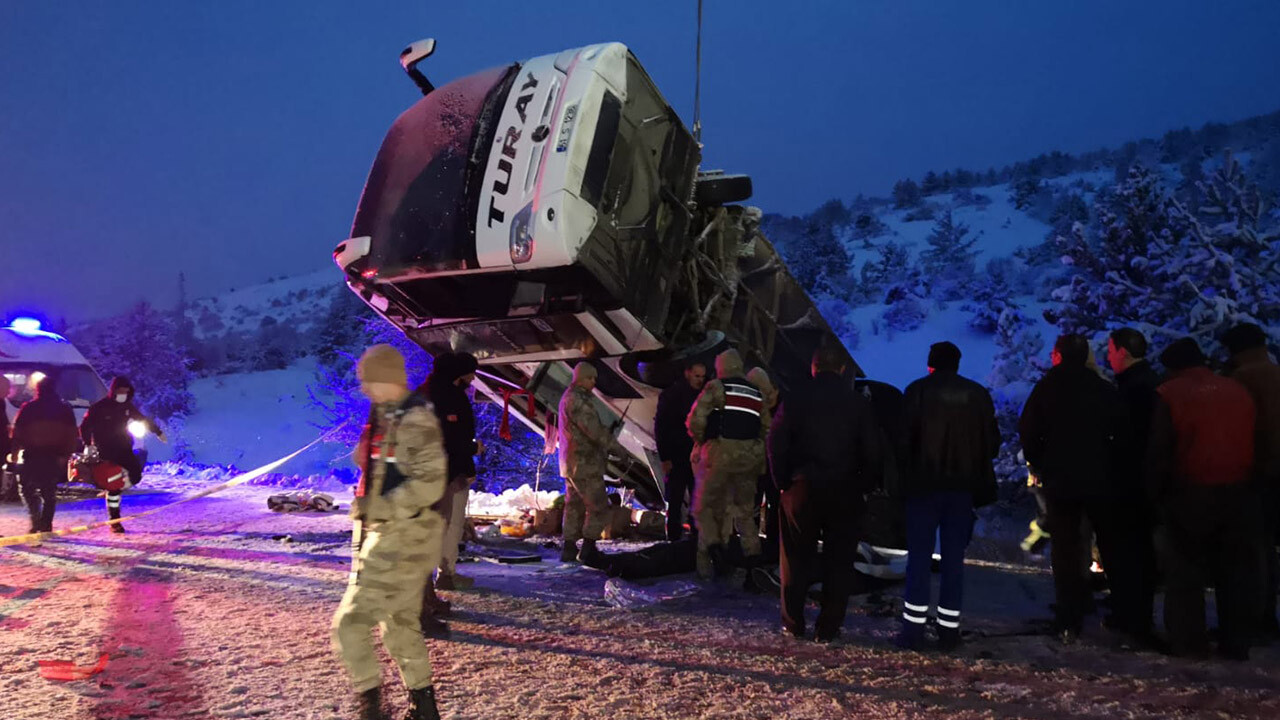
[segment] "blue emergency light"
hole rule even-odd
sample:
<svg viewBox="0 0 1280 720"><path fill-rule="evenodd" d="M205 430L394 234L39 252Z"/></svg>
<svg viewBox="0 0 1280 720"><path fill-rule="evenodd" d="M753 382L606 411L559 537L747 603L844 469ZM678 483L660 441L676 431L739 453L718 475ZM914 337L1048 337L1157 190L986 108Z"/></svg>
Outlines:
<svg viewBox="0 0 1280 720"><path fill-rule="evenodd" d="M19 317L12 320L9 326L12 330L21 333L36 333L40 332L42 325L41 321L35 318L29 317Z"/></svg>

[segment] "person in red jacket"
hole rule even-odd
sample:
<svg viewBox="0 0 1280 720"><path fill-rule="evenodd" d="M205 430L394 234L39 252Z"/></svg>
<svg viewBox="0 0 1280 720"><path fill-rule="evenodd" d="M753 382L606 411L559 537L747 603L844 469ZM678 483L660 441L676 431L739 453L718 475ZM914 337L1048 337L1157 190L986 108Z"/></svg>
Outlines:
<svg viewBox="0 0 1280 720"><path fill-rule="evenodd" d="M1253 493L1255 405L1247 389L1236 381L1216 375L1207 366L1206 358L1194 340L1186 337L1171 344L1159 357L1171 377L1157 388L1159 396L1152 421L1148 458L1148 488L1167 525L1165 618L1171 652L1178 655L1203 656L1208 653L1204 592L1207 583L1215 587L1220 634L1219 653L1230 659L1247 660L1253 613L1250 586L1253 567Z"/></svg>

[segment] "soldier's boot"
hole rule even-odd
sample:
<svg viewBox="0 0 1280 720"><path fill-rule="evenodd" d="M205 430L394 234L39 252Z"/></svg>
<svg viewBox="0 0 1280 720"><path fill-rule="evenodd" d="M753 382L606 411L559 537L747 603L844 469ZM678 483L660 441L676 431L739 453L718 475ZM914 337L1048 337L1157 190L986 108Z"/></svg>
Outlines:
<svg viewBox="0 0 1280 720"><path fill-rule="evenodd" d="M560 562L577 562L578 558L578 554L577 541L565 541L562 550L560 557Z"/></svg>
<svg viewBox="0 0 1280 720"><path fill-rule="evenodd" d="M582 547L577 557L578 561L584 565L590 567L604 567L604 558L602 553L597 549L595 540L584 539L582 542Z"/></svg>
<svg viewBox="0 0 1280 720"><path fill-rule="evenodd" d="M718 543L707 547L707 552L710 559L714 577L718 578L726 576L732 572L732 568L726 559L724 547Z"/></svg>
<svg viewBox="0 0 1280 720"><path fill-rule="evenodd" d="M696 561L696 572L700 579L709 580L714 576L714 571L709 550L711 549L699 546L697 550Z"/></svg>
<svg viewBox="0 0 1280 720"><path fill-rule="evenodd" d="M357 695L358 716L359 720L388 720L382 711L381 704L381 688L377 687L366 691Z"/></svg>
<svg viewBox="0 0 1280 720"><path fill-rule="evenodd" d="M758 567L763 564L763 556L759 555L746 556L743 560L743 566L746 571L743 585L743 589L748 592L755 593L765 593L769 592L768 586L762 586L754 571Z"/></svg>
<svg viewBox="0 0 1280 720"><path fill-rule="evenodd" d="M466 576L460 575L455 572L441 572L438 577L436 583L436 587L441 590L453 591L470 589L474 586L475 582L473 578Z"/></svg>
<svg viewBox="0 0 1280 720"><path fill-rule="evenodd" d="M437 707L435 692L433 686L410 690L410 706L403 720L441 720L441 716Z"/></svg>
<svg viewBox="0 0 1280 720"><path fill-rule="evenodd" d="M121 511L119 505L113 506L108 505L108 511L109 519L115 520L121 518ZM116 523L109 526L112 533L121 534L126 532L122 523Z"/></svg>

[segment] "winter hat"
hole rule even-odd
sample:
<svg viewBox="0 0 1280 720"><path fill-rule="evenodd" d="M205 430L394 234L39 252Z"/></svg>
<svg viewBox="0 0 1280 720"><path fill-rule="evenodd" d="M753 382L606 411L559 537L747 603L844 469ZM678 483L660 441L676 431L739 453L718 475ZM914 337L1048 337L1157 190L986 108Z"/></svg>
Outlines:
<svg viewBox="0 0 1280 720"><path fill-rule="evenodd" d="M476 372L478 368L478 362L475 356L469 353L463 352L459 352L454 355L454 360L455 364L452 369L452 377L456 379Z"/></svg>
<svg viewBox="0 0 1280 720"><path fill-rule="evenodd" d="M948 341L943 341L930 346L927 362L929 367L937 371L943 371L954 372L958 370L962 354L959 348L954 344Z"/></svg>
<svg viewBox="0 0 1280 720"><path fill-rule="evenodd" d="M363 383L384 383L407 386L407 375L403 356L397 349L388 344L380 344L369 347L362 355L357 366L357 373L359 380Z"/></svg>
<svg viewBox="0 0 1280 720"><path fill-rule="evenodd" d="M592 380L598 378L598 372L595 366L588 362L584 361L577 364L574 369L573 378L573 385L579 385L587 380Z"/></svg>
<svg viewBox="0 0 1280 720"><path fill-rule="evenodd" d="M718 378L728 378L742 375L744 371L744 365L740 354L734 349L728 349L719 354L715 361L716 374Z"/></svg>
<svg viewBox="0 0 1280 720"><path fill-rule="evenodd" d="M1170 371L1178 371L1208 364L1207 360L1201 349L1194 339L1187 337L1178 340L1167 347L1161 354L1159 359L1162 365Z"/></svg>
<svg viewBox="0 0 1280 720"><path fill-rule="evenodd" d="M1253 323L1243 323L1230 328L1222 337L1222 341L1232 355L1248 350L1266 346L1267 338L1261 327Z"/></svg>
<svg viewBox="0 0 1280 720"><path fill-rule="evenodd" d="M110 394L114 396L120 392L128 392L131 396L135 389L130 380L124 376L116 376L111 382L109 390Z"/></svg>

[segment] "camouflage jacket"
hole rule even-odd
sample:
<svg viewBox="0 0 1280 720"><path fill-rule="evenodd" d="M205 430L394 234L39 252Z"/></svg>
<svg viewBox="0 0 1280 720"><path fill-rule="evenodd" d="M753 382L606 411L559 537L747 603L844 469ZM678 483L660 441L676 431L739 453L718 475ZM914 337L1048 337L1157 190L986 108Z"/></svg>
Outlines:
<svg viewBox="0 0 1280 720"><path fill-rule="evenodd" d="M695 468L717 466L733 472L764 471L765 461L765 443L771 424L770 413L767 408L760 413L760 428L758 438L750 440L737 440L718 438L708 440L706 436L708 421L714 412L725 408L726 400L724 385L719 379L708 381L694 404L686 421L688 431L695 443L692 459Z"/></svg>
<svg viewBox="0 0 1280 720"><path fill-rule="evenodd" d="M408 402L380 404L374 408L355 451L354 458L362 473L358 494L352 506L352 517L366 521L373 522L414 517L438 502L444 495L447 479L447 464L440 425L430 404L412 395Z"/></svg>
<svg viewBox="0 0 1280 720"><path fill-rule="evenodd" d="M606 469L607 455L610 450L622 451L616 440L602 422L593 402L591 392L577 386L571 386L562 397L559 407L559 459L561 476L567 478L590 477L602 476Z"/></svg>

